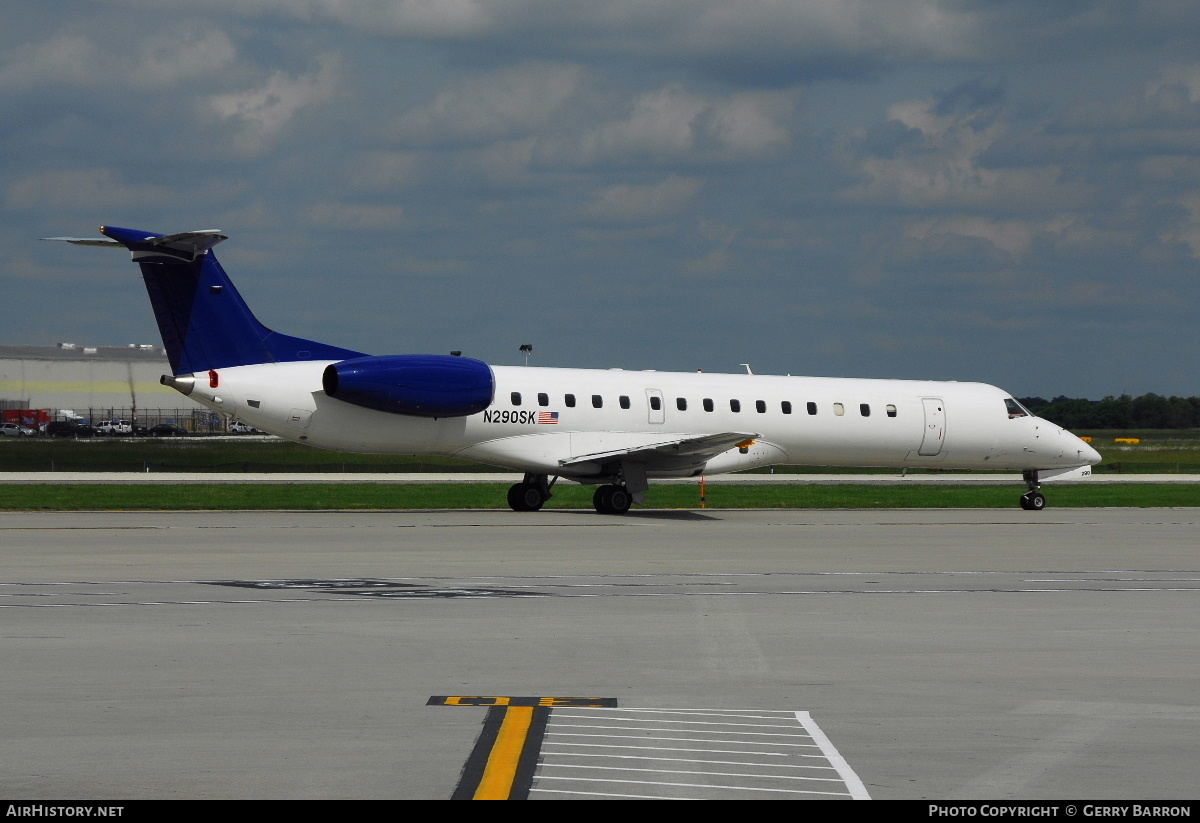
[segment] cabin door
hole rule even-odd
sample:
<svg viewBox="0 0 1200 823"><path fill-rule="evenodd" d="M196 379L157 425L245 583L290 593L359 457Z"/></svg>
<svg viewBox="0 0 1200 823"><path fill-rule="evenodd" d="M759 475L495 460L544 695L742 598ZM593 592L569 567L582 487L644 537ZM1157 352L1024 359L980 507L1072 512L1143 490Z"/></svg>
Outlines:
<svg viewBox="0 0 1200 823"><path fill-rule="evenodd" d="M934 456L940 453L943 446L945 434L945 413L943 400L939 398L922 398L924 408L925 426L923 439L918 454L922 456Z"/></svg>

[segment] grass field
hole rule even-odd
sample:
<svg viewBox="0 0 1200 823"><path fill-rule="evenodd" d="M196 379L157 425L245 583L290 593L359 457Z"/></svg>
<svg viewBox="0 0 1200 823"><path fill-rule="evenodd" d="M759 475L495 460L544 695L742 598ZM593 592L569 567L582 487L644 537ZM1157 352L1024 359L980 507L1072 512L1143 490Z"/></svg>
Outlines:
<svg viewBox="0 0 1200 823"><path fill-rule="evenodd" d="M335 484L231 485L91 485L7 485L0 485L0 510L66 511L127 510L353 510L506 509L506 484L420 485ZM1023 486L982 486L744 485L710 485L706 488L708 508L824 508L1016 508ZM1051 507L1200 507L1200 484L1085 484L1044 487ZM699 489L696 485L653 485L644 508L652 509L700 509ZM594 488L565 483L557 485L547 509L590 509Z"/></svg>

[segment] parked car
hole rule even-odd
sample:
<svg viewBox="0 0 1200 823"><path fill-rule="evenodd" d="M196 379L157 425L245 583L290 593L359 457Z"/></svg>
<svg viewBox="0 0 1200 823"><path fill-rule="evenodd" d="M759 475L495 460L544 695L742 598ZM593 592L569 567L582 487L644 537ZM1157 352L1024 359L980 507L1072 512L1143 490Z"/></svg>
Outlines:
<svg viewBox="0 0 1200 823"><path fill-rule="evenodd" d="M0 425L0 435L13 437L28 436L33 436L37 433L35 429L27 428L16 423L6 422Z"/></svg>
<svg viewBox="0 0 1200 823"><path fill-rule="evenodd" d="M163 423L149 428L149 435L157 437L170 436L185 436L189 435L188 430L182 427L176 425Z"/></svg>
<svg viewBox="0 0 1200 823"><path fill-rule="evenodd" d="M98 435L121 436L131 435L133 432L132 424L127 420L113 419L98 422L95 426Z"/></svg>
<svg viewBox="0 0 1200 823"><path fill-rule="evenodd" d="M241 421L233 420L228 424L228 432L232 434L254 434L261 432L257 429Z"/></svg>
<svg viewBox="0 0 1200 823"><path fill-rule="evenodd" d="M95 436L96 432L90 425L76 420L59 420L48 423L46 427L46 434L50 436L63 437L90 438Z"/></svg>

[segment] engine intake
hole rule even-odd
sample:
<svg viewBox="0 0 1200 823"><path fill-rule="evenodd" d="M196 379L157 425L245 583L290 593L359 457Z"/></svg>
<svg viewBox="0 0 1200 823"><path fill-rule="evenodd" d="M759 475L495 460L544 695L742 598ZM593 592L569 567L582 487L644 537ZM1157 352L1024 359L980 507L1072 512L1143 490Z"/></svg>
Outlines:
<svg viewBox="0 0 1200 823"><path fill-rule="evenodd" d="M324 370L322 382L326 394L341 401L384 412L431 418L468 416L482 411L491 404L494 393L494 377L488 364L475 359L443 355L395 355L356 358L332 364Z"/></svg>

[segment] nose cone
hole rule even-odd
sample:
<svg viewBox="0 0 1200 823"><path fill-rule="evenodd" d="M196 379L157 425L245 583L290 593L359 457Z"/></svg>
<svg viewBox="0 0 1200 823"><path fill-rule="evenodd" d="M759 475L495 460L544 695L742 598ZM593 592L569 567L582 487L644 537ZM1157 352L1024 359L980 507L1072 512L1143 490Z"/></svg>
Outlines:
<svg viewBox="0 0 1200 823"><path fill-rule="evenodd" d="M1078 450L1080 459L1089 465L1094 465L1100 462L1102 458L1100 454L1089 444L1076 437Z"/></svg>

